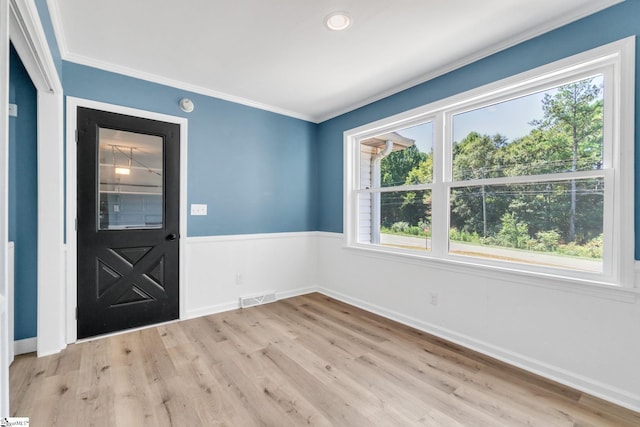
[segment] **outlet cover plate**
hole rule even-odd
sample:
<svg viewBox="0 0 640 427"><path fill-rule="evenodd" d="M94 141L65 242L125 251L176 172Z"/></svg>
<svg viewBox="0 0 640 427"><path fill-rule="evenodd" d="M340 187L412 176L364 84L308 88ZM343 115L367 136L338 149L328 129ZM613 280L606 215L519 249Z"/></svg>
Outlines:
<svg viewBox="0 0 640 427"><path fill-rule="evenodd" d="M207 204L191 204L191 215L207 215Z"/></svg>

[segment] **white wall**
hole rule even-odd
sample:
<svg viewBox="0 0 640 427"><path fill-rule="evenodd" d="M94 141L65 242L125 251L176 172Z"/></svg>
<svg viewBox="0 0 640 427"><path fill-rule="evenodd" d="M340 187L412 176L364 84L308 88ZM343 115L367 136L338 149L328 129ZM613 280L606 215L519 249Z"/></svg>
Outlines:
<svg viewBox="0 0 640 427"><path fill-rule="evenodd" d="M450 340L555 380L640 411L640 304L633 295L616 298L604 294L557 289L545 280L518 282L484 274L474 274L473 269L459 268L400 257L387 256L344 248L341 234L318 233L318 251L323 292L342 300ZM437 294L438 305L431 305L431 294Z"/></svg>
<svg viewBox="0 0 640 427"><path fill-rule="evenodd" d="M186 313L188 318L239 308L239 297L274 291L279 299L310 292L317 288L318 268L316 253L316 233L283 233L278 234L243 235L212 237L191 237L186 239Z"/></svg>

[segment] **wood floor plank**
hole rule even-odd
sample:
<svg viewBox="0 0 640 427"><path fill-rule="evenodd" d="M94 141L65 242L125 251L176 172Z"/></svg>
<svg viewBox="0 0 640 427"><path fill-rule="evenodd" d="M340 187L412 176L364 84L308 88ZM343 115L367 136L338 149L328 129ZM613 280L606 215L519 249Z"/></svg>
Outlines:
<svg viewBox="0 0 640 427"><path fill-rule="evenodd" d="M373 354L369 354L359 358L357 362L369 365L371 373L376 373L387 386L395 386L407 390L427 405L447 415L457 421L469 426L476 426L493 425L498 426L507 425L497 418L493 418L456 397L454 393L457 387L450 384L443 386L438 384L438 380L423 382L424 379L413 376L411 372L404 369L393 361L387 362Z"/></svg>
<svg viewBox="0 0 640 427"><path fill-rule="evenodd" d="M81 360L78 369L78 388L76 393L90 393L111 386L110 363L108 353L108 348L111 344L111 341L103 340L97 340L80 344L82 351Z"/></svg>
<svg viewBox="0 0 640 427"><path fill-rule="evenodd" d="M222 383L222 378L218 376L213 372L211 364L204 358L199 358L189 363L180 365L180 377L191 386L191 390L188 394L193 402L193 409L197 414L203 425L228 425L232 426L239 425L250 425L242 416L242 411L234 402L233 396L227 392L227 386Z"/></svg>
<svg viewBox="0 0 640 427"><path fill-rule="evenodd" d="M337 379L336 374L335 365L331 365L331 360L314 351L308 346L302 344L303 340L289 340L281 339L271 345L288 355L299 363L316 378L325 384L331 384Z"/></svg>
<svg viewBox="0 0 640 427"><path fill-rule="evenodd" d="M433 408L415 392L415 388L407 387L406 384L398 385L401 380L394 377L392 382L382 376L377 372L377 368L367 361L365 355L349 363L347 373L362 383L373 393L384 402L396 402L395 406L400 410L415 423L424 417Z"/></svg>
<svg viewBox="0 0 640 427"><path fill-rule="evenodd" d="M282 352L273 347L262 349L261 355L272 364L273 369L287 373L289 381L302 397L313 404L321 413L335 425L371 425L376 421L366 416L372 410L360 400L355 404L351 401L352 395L346 392L344 387L325 385L298 364L293 361Z"/></svg>
<svg viewBox="0 0 640 427"><path fill-rule="evenodd" d="M631 425L640 426L640 413L623 408L611 405L610 403L598 398L586 394L582 394L579 400L581 405L586 405L601 416L613 422L619 423L621 425Z"/></svg>
<svg viewBox="0 0 640 427"><path fill-rule="evenodd" d="M278 405L269 399L264 399L264 389L260 389L259 385L250 378L246 376L233 360L227 360L213 367L213 371L224 381L223 383L227 388L227 393L230 393L236 406L238 411L244 415L245 419L255 425L271 425L294 426L295 424L282 412L278 409Z"/></svg>
<svg viewBox="0 0 640 427"><path fill-rule="evenodd" d="M30 402L29 417L33 417L36 423L46 420L48 425L53 426L65 426L74 421L74 417L73 413L68 413L66 409L75 406L76 400L74 391L76 388L77 376L75 373L69 372L70 373L46 376L40 384L39 395L35 397L34 401Z"/></svg>
<svg viewBox="0 0 640 427"><path fill-rule="evenodd" d="M11 416L23 416L20 414L25 414L30 412L29 404L33 402L38 393L39 383L43 378L44 370L40 367L44 362L44 358L39 359L27 358L29 356L17 356L11 366L10 383L10 400Z"/></svg>
<svg viewBox="0 0 640 427"><path fill-rule="evenodd" d="M113 382L112 390L114 394L114 399L118 404L118 408L114 416L115 425L133 425L142 426L155 424L159 424L160 420L156 420L153 402L154 393L151 392L145 372L144 365L142 361L130 365L112 368Z"/></svg>
<svg viewBox="0 0 640 427"><path fill-rule="evenodd" d="M32 426L170 426L181 425L214 426L447 426L537 426L628 427L640 425L640 414L497 361L492 358L320 294L314 293L260 306L172 323L72 345L59 354L40 358L29 355L18 356L10 368L11 416L29 416Z"/></svg>
<svg viewBox="0 0 640 427"><path fill-rule="evenodd" d="M289 373L276 369L269 358L265 356L263 349L253 354L248 355L239 367L263 392L263 397L273 402L297 425L311 424L316 425L333 425L320 412L316 407L303 397L289 380ZM308 372L305 374L318 378L315 372ZM297 362L304 359L295 358Z"/></svg>
<svg viewBox="0 0 640 427"><path fill-rule="evenodd" d="M495 395L487 393L474 387L465 387L464 386L455 390L454 395L471 406L491 416L500 420L507 425L514 426L567 427L575 425L572 421L557 419L543 412L538 412L534 409L528 407L513 401L505 399Z"/></svg>

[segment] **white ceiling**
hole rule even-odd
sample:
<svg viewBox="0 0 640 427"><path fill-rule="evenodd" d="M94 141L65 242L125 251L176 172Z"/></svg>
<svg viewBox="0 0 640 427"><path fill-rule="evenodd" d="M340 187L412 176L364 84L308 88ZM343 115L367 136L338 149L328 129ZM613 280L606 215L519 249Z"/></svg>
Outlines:
<svg viewBox="0 0 640 427"><path fill-rule="evenodd" d="M391 94L616 3L621 0L159 0L47 0L64 59L130 75L316 122L322 121ZM323 26L324 17L336 10L347 11L353 19L353 25L343 33L331 32Z"/></svg>

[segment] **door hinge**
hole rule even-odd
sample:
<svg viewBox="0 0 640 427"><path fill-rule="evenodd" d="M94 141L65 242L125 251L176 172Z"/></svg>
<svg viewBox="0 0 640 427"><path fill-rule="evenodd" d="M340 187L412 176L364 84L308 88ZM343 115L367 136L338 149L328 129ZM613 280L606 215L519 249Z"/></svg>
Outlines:
<svg viewBox="0 0 640 427"><path fill-rule="evenodd" d="M75 142L78 143L78 133L79 135L77 128L75 131Z"/></svg>
<svg viewBox="0 0 640 427"><path fill-rule="evenodd" d="M74 226L76 232L78 229L78 221L76 217L74 221Z"/></svg>
<svg viewBox="0 0 640 427"><path fill-rule="evenodd" d="M76 306L75 311L75 318L77 321L78 317L78 309Z"/></svg>

